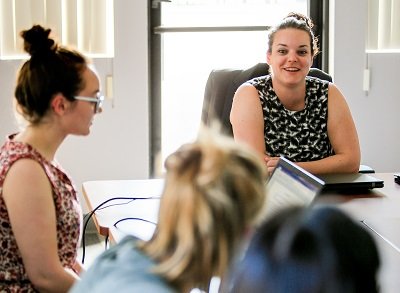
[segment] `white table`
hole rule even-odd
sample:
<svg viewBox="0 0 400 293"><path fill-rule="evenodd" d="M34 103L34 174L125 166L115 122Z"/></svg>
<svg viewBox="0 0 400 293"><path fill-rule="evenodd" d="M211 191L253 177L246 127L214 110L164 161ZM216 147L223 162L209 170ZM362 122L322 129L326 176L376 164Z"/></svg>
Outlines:
<svg viewBox="0 0 400 293"><path fill-rule="evenodd" d="M128 220L118 223L119 220L127 218L138 218L157 223L160 198L164 183L163 179L149 179L147 180L119 180L91 181L83 183L83 193L88 206L92 210L111 198L120 197L124 199L112 200L105 204L103 209L97 210L94 215L94 221L100 234L109 237L112 242L117 242L127 234L132 234L146 241L152 234L156 225L136 220ZM371 175L384 180L385 184L384 188L377 189L369 193L358 195L338 195L330 197L320 197L319 202L336 206L350 214L354 219L374 225L374 232L371 231L376 240L381 256L382 266L381 264L380 278L382 293L399 293L400 283L399 273L400 269L400 252L390 242L399 243L400 235L400 227L388 227L393 223L400 223L400 185L394 183L393 173L377 173ZM130 201L132 197L145 199ZM380 235L384 235L383 239Z"/></svg>

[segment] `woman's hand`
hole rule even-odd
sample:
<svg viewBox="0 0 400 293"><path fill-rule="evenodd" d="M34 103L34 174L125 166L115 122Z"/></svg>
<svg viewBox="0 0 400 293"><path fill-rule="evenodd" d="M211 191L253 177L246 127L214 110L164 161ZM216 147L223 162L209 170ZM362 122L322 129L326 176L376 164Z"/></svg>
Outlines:
<svg viewBox="0 0 400 293"><path fill-rule="evenodd" d="M72 269L73 269L74 272L78 275L79 275L86 270L84 268L80 261L76 260L74 265Z"/></svg>
<svg viewBox="0 0 400 293"><path fill-rule="evenodd" d="M266 163L267 167L267 171L269 175L271 175L275 168L278 163L279 157L274 157L266 156L265 155L264 160Z"/></svg>

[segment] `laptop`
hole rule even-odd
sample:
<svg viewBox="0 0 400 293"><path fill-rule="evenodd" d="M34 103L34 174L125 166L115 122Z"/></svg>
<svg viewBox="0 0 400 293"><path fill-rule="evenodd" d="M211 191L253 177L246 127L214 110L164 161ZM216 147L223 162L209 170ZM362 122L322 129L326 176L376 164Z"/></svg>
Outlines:
<svg viewBox="0 0 400 293"><path fill-rule="evenodd" d="M308 172L282 156L281 155L276 167L267 182L267 215L269 216L286 207L295 205L298 206L309 206L320 192L324 184L322 180Z"/></svg>
<svg viewBox="0 0 400 293"><path fill-rule="evenodd" d="M333 191L347 193L354 193L365 192L375 188L382 188L384 185L384 181L373 176L368 174L362 173L356 173L352 174L333 174L319 175L318 177L325 182L322 192Z"/></svg>

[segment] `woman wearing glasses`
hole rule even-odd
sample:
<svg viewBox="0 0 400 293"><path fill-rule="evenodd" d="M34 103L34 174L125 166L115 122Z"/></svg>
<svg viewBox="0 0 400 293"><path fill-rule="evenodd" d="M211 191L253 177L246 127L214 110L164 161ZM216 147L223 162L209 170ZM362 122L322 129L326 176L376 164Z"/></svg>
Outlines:
<svg viewBox="0 0 400 293"><path fill-rule="evenodd" d="M0 151L0 243L3 256L0 260L0 292L67 292L78 277L81 266L76 260L78 246L80 241L81 212L76 191L69 177L58 164L55 159L56 151L69 134L88 135L95 114L101 111L102 99L99 95L99 80L95 73L89 66L84 56L77 52L57 45L49 36L50 30L37 25L21 33L24 43L24 49L31 56L20 69L15 90L15 102L17 113L27 121L20 133L10 135Z"/></svg>

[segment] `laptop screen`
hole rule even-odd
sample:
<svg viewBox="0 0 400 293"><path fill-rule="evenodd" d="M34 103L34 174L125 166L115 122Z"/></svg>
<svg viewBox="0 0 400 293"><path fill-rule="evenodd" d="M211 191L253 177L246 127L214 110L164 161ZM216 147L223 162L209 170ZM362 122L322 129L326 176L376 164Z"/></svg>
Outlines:
<svg viewBox="0 0 400 293"><path fill-rule="evenodd" d="M324 182L310 173L283 157L280 157L277 165L267 183L267 211L269 214L274 213L280 209L293 205L308 206L320 192L324 184Z"/></svg>

